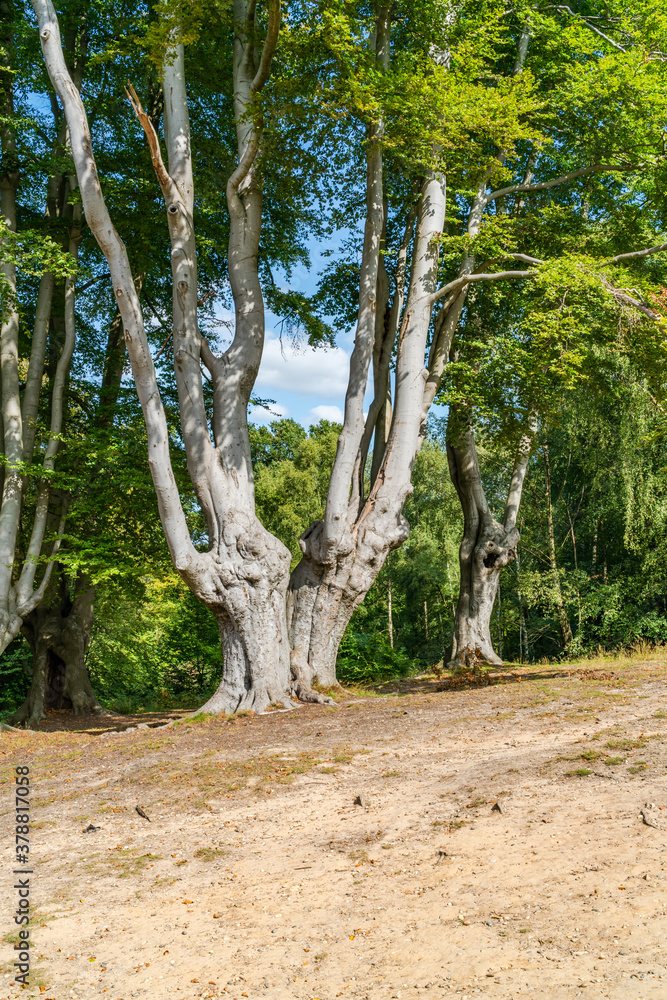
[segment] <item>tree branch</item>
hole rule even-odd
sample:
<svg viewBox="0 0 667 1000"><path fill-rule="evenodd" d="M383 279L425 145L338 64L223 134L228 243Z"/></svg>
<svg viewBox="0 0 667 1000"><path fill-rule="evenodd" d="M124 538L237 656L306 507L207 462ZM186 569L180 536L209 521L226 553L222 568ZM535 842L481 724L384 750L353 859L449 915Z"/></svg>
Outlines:
<svg viewBox="0 0 667 1000"><path fill-rule="evenodd" d="M528 422L528 429L522 436L518 448L505 507L503 526L506 532L516 528L517 517L520 504L523 485L534 440L538 426L536 413L531 413Z"/></svg>
<svg viewBox="0 0 667 1000"><path fill-rule="evenodd" d="M536 271L504 271L495 273L474 273L461 276L455 279L432 294L430 302L434 303L444 296L459 290L466 285L472 282L501 280L507 278L530 278L536 275Z"/></svg>
<svg viewBox="0 0 667 1000"><path fill-rule="evenodd" d="M617 263L628 259L641 258L664 251L667 251L667 243L640 250L617 255L617 256L610 258L606 263Z"/></svg>
<svg viewBox="0 0 667 1000"><path fill-rule="evenodd" d="M502 196L519 192L536 192L551 188L597 171L623 171L631 168L627 165L601 164L593 164L545 182L512 185L502 188L490 193L484 197L484 204L487 205L494 200Z"/></svg>
<svg viewBox="0 0 667 1000"><path fill-rule="evenodd" d="M589 21L581 15L575 12L567 5L555 5L555 9L561 12L565 12L578 20L582 24L602 38L610 44L616 49L622 52L627 52L626 48L612 39Z"/></svg>
<svg viewBox="0 0 667 1000"><path fill-rule="evenodd" d="M617 302L631 306L652 320L657 322L665 318L648 307L641 301L630 296L618 289L612 288L608 289Z"/></svg>
<svg viewBox="0 0 667 1000"><path fill-rule="evenodd" d="M100 281L105 279L110 278L110 274L106 271L105 273L97 276L84 283L83 285L76 287L75 292L79 294L86 290L94 284Z"/></svg>
<svg viewBox="0 0 667 1000"><path fill-rule="evenodd" d="M177 189L165 166L163 161L158 138L151 120L144 110L133 86L129 83L125 88L125 92L138 120L142 126L148 142L152 163L165 200L173 200L174 192L178 195Z"/></svg>
<svg viewBox="0 0 667 1000"><path fill-rule="evenodd" d="M168 428L143 323L143 318L125 246L112 223L103 195L92 149L92 142L85 109L79 93L71 78L64 58L57 16L51 0L33 0L46 69L56 92L63 105L68 124L72 152L87 222L107 260L116 297L123 320L125 337L147 429L149 465L156 489L162 522L175 566L186 574L191 564L199 560L199 554L192 543L171 467Z"/></svg>
<svg viewBox="0 0 667 1000"><path fill-rule="evenodd" d="M259 92L269 78L272 60L275 53L279 37L281 17L281 0L269 0L269 12L266 38L262 50L259 66L250 87L250 91L254 94Z"/></svg>

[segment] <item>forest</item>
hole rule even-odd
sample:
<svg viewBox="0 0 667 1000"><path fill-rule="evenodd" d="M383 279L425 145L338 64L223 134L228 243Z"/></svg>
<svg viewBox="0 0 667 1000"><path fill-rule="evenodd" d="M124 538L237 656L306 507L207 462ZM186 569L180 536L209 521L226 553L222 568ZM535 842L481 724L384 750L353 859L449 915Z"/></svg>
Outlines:
<svg viewBox="0 0 667 1000"><path fill-rule="evenodd" d="M341 688L426 672L473 673L504 664L566 660L667 643L667 14L659 0L582 0L567 7L530 0L370 0L161 0L149 3L4 0L0 7L1 295L0 717L13 726L36 727L50 708L90 714L184 706L219 715L306 702L329 704ZM348 379L339 419L296 420L257 384L269 326L292 351L329 353L349 337ZM327 400L324 383L308 389Z"/></svg>

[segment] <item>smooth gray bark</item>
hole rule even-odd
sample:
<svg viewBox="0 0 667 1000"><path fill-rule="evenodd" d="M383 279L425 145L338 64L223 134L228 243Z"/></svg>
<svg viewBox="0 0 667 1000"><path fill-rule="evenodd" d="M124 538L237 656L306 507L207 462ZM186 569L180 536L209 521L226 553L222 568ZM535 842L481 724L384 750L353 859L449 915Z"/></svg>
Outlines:
<svg viewBox="0 0 667 1000"><path fill-rule="evenodd" d="M448 436L447 452L451 478L460 501L464 516L464 532L459 552L460 575L459 596L456 609L451 656L448 667L456 670L474 668L481 663L499 664L503 661L494 650L491 634L491 618L502 568L515 559L520 536L516 524L523 485L527 469L533 433L524 435L518 447L502 523L495 519L488 506L482 482L472 426L465 424Z"/></svg>
<svg viewBox="0 0 667 1000"><path fill-rule="evenodd" d="M52 275L46 274L41 279L36 307L36 319L23 399L20 394L18 342L19 328L19 309L16 293L16 266L8 262L1 265L4 283L2 326L0 332L0 375L3 469L0 511L0 654L19 633L23 620L40 602L45 594L64 527L64 509L41 582L35 587L39 559L43 554L50 492L47 479L38 485L35 513L25 558L18 563L16 549L26 481L24 467L32 461L36 417L44 371L47 331L54 282ZM11 69L7 66L3 72L2 109L7 119L0 132L4 168L0 181L0 207L4 226L16 233L16 197L19 179L15 142L10 122L13 106ZM63 390L74 347L73 283L68 278L66 287L65 339L56 366L52 389L50 431L43 463L47 471L53 471L62 423ZM4 39L6 52L10 49L9 39ZM76 246L71 243L69 252L76 253Z"/></svg>
<svg viewBox="0 0 667 1000"><path fill-rule="evenodd" d="M287 604L291 643L308 666L313 683L332 688L336 683L336 660L339 644L352 615L367 593L390 552L401 545L408 536L409 527L401 512L406 497L412 489L410 480L413 464L421 443L425 378L429 375L424 363L433 299L437 281L438 247L435 237L442 232L445 217L446 181L441 174L431 170L422 185L413 250L413 266L396 358L396 390L391 425L385 450L374 482L367 497L360 502L355 495L350 477L347 482L348 505L346 516L338 521L339 535L333 546L325 521L314 523L299 540L304 557L292 573Z"/></svg>
<svg viewBox="0 0 667 1000"><path fill-rule="evenodd" d="M218 622L224 654L223 683L203 710L222 713L251 708L262 712L270 703L289 704L292 691L303 688L293 675L285 614L285 596L289 571L289 551L260 524L254 513L254 490L247 425L247 405L261 359L264 336L264 312L257 262L261 222L261 187L255 174L263 127L254 110L255 99L268 77L280 25L279 0L270 3L266 39L260 53L255 48L255 5L249 0L234 0L234 97L239 159L226 187L230 218L229 273L235 305L236 327L233 342L223 357L216 357L198 330L196 252L193 216L194 199L189 122L181 45L175 43L164 65L166 167L153 126L133 91L129 94L148 138L156 174L164 196L172 248L174 362L188 470L208 525L209 551L200 553L192 545L171 468L166 420L125 247L110 220L97 175L85 110L68 74L61 48L57 18L50 0L34 0L48 73L65 109L86 218L108 262L148 434L149 464L157 494L162 523L175 567L196 596L212 610ZM209 435L202 388L201 363L208 368L214 383L213 442Z"/></svg>

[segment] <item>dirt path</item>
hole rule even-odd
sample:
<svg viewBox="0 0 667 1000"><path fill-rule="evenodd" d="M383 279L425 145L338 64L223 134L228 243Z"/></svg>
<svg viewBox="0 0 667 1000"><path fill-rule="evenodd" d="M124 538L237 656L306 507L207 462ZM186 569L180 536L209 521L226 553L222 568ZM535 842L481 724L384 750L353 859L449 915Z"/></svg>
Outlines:
<svg viewBox="0 0 667 1000"><path fill-rule="evenodd" d="M667 836L665 663L653 660L612 665L613 676L529 680L474 690L438 691L436 682L387 696L356 698L334 710L318 707L233 721L184 722L165 730L141 730L102 737L88 733L0 734L2 885L1 997L187 1000L216 996L305 1000L343 998L488 997L597 998L663 1000L667 997ZM33 788L32 902L40 910L32 927L34 984L24 991L13 980L12 801L14 766L30 765ZM659 828L645 826L638 812L646 801L655 802ZM134 811L140 803L151 822ZM102 829L84 834L89 822Z"/></svg>

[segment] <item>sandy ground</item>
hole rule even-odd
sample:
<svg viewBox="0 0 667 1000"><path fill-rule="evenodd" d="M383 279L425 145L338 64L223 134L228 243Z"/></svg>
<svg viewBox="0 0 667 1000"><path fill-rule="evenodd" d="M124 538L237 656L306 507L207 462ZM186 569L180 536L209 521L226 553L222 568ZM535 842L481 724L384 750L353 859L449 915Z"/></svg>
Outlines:
<svg viewBox="0 0 667 1000"><path fill-rule="evenodd" d="M600 672L451 691L430 680L342 701L337 709L313 706L258 717L178 723L173 729L139 730L100 737L96 731L0 734L2 880L0 998L152 998L313 998L520 997L666 1000L667 989L667 836L665 663L655 660L617 662ZM32 790L33 985L23 990L13 980L13 775L16 765L30 765ZM657 827L645 825L638 810L654 801ZM151 821L136 814L140 803ZM101 829L83 834L90 822Z"/></svg>

